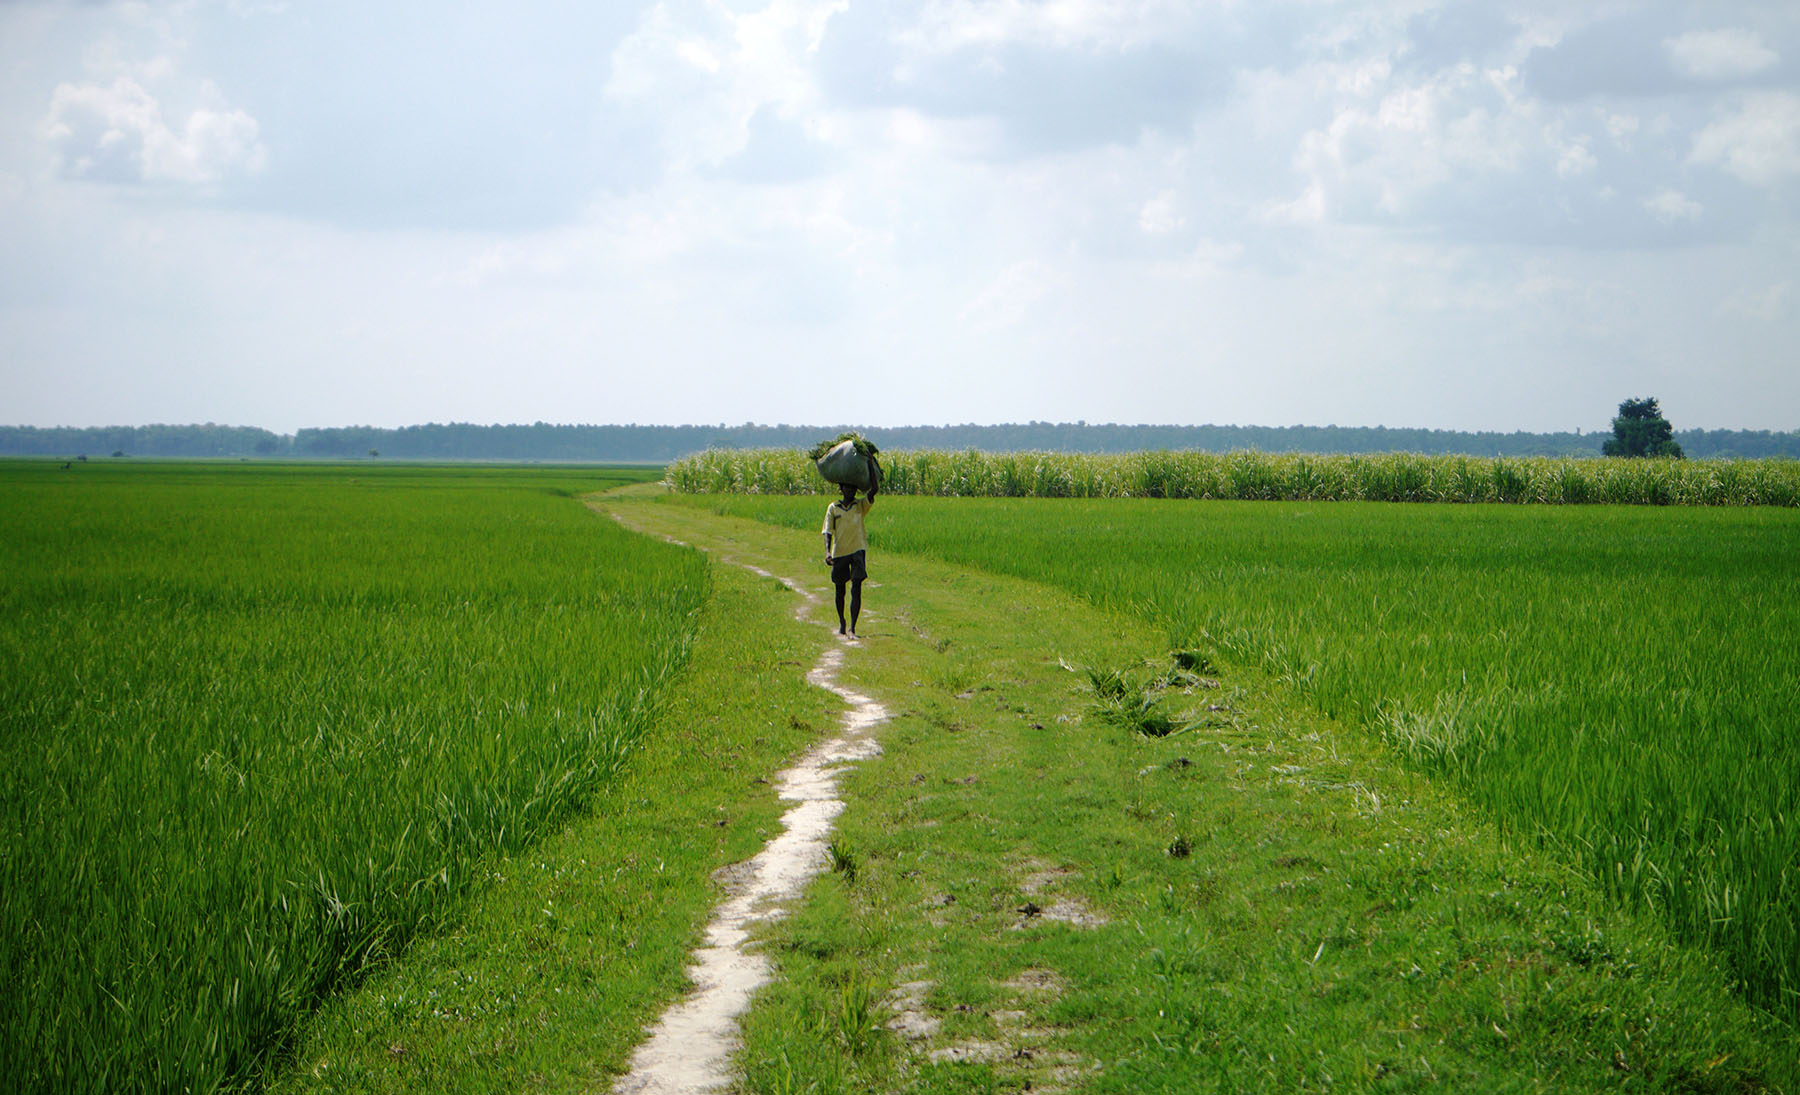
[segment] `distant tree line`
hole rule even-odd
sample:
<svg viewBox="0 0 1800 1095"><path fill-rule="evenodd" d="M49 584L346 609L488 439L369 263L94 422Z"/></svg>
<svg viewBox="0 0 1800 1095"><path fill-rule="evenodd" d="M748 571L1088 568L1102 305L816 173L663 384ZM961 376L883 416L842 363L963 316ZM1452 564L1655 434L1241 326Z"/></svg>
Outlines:
<svg viewBox="0 0 1800 1095"><path fill-rule="evenodd" d="M0 426L0 454L48 456L240 457L345 459L456 460L665 463L711 448L805 447L854 428L888 451L915 449L1111 453L1166 449L1359 454L1389 452L1484 456L1599 456L1608 432L1507 433L1365 427L1178 426L1033 422L1019 424L882 427L726 424L672 426L448 423L397 428L355 427L305 428L290 436L256 428L210 424L96 428ZM1677 430L1672 437L1688 457L1800 458L1800 431Z"/></svg>
<svg viewBox="0 0 1800 1095"><path fill-rule="evenodd" d="M293 439L261 428L228 426L207 423L200 425L176 425L120 426L89 428L0 426L0 454L62 457L123 455L163 457L236 457L289 455Z"/></svg>

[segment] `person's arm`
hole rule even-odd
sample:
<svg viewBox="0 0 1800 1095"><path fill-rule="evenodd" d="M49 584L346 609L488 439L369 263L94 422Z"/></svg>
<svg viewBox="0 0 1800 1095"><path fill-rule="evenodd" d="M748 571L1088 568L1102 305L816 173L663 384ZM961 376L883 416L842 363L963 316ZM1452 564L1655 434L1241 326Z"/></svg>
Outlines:
<svg viewBox="0 0 1800 1095"><path fill-rule="evenodd" d="M831 565L833 561L832 549L832 512L828 509L826 521L822 533L825 544L825 561L827 565Z"/></svg>

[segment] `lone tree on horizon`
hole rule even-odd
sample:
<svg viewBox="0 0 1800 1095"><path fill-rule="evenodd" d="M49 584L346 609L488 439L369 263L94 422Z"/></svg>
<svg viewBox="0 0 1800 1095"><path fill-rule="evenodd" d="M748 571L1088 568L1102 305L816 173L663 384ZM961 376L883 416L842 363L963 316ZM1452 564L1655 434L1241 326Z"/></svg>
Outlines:
<svg viewBox="0 0 1800 1095"><path fill-rule="evenodd" d="M1603 443L1602 455L1628 457L1658 456L1680 459L1684 455L1680 445L1672 437L1672 426L1661 413L1656 397L1640 399L1627 399L1619 405L1619 413L1612 421L1613 437Z"/></svg>

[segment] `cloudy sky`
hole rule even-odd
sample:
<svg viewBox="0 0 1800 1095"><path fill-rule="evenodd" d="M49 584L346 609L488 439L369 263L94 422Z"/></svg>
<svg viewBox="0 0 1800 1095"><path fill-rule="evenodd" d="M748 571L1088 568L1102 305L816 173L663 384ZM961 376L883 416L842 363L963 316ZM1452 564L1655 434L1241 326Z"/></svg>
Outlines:
<svg viewBox="0 0 1800 1095"><path fill-rule="evenodd" d="M0 1L0 424L83 425L210 421L271 427L473 421L941 424L1027 420L1408 426L1510 430L1603 429L1622 398L1655 394L1677 427L1800 429L1800 3L1427 0L535 0L531 4L341 0Z"/></svg>

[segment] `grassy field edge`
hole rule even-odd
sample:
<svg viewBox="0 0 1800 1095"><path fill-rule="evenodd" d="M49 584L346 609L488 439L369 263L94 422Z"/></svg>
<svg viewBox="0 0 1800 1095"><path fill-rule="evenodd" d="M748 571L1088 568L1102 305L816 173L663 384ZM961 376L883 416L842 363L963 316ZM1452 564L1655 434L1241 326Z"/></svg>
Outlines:
<svg viewBox="0 0 1800 1095"><path fill-rule="evenodd" d="M796 596L776 582L714 565L712 586L686 670L619 781L597 798L585 816L522 855L493 864L461 922L437 937L421 941L400 961L319 1013L287 1068L268 1087L275 1092L497 1091L590 1091L608 1087L655 1016L686 987L686 959L719 895L711 873L750 856L779 828L780 811L768 777L833 726L842 704L803 680L825 638L792 625Z"/></svg>

